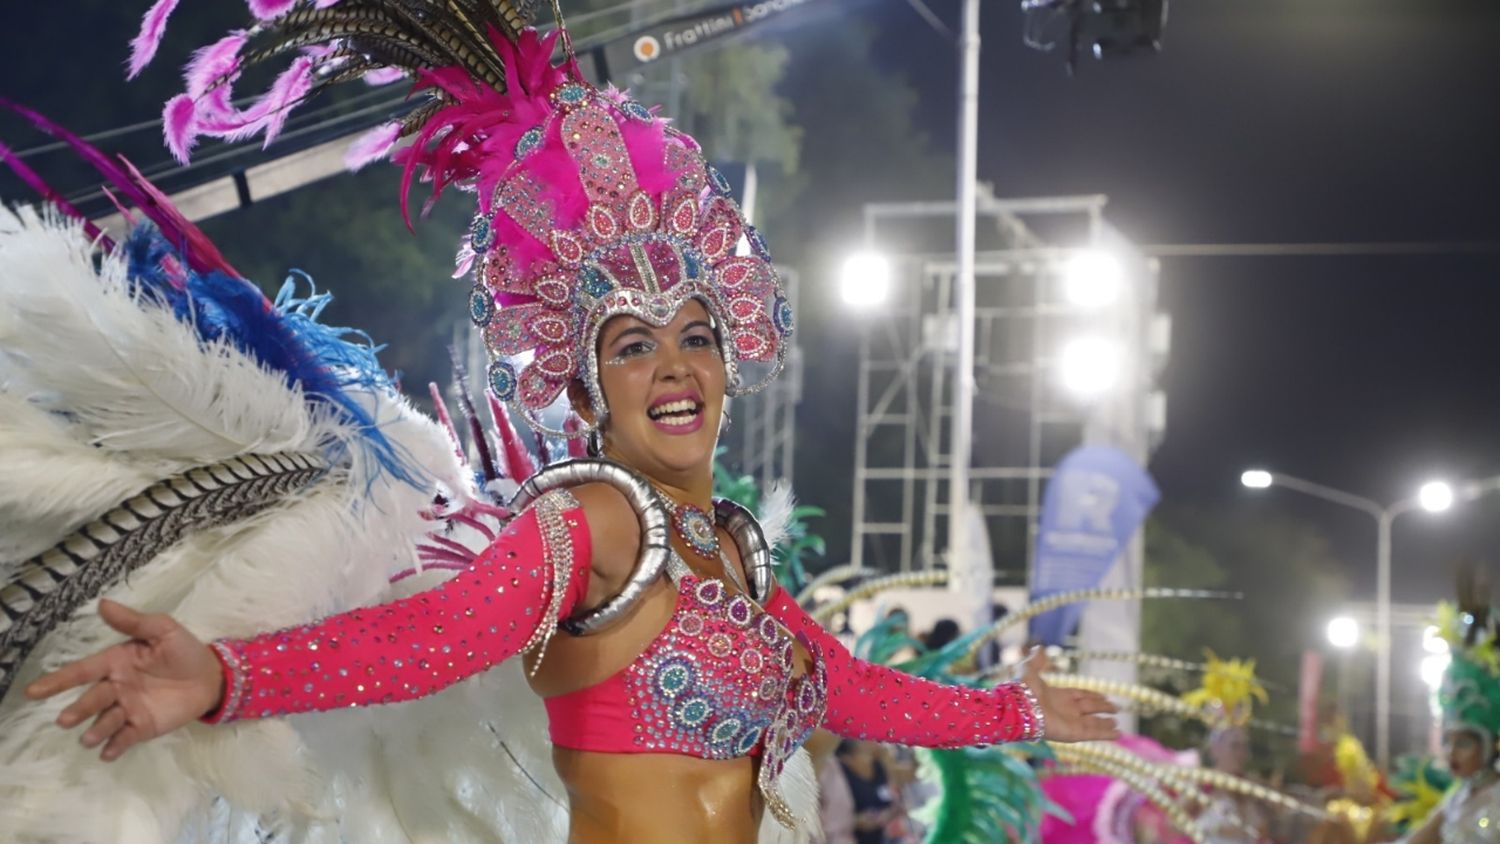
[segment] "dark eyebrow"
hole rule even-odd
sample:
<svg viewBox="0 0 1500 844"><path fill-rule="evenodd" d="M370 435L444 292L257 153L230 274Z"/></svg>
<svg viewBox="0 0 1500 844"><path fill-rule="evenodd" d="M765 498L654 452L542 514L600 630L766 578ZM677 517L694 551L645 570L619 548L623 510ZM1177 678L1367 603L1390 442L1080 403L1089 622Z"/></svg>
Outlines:
<svg viewBox="0 0 1500 844"><path fill-rule="evenodd" d="M696 320L689 323L682 329L682 333L686 333L695 328L703 328L712 331L713 329L710 322L703 320Z"/></svg>
<svg viewBox="0 0 1500 844"><path fill-rule="evenodd" d="M651 331L646 327L642 325L636 325L622 330L612 338L607 345L613 346L625 337L633 335L640 335L648 339L652 337Z"/></svg>

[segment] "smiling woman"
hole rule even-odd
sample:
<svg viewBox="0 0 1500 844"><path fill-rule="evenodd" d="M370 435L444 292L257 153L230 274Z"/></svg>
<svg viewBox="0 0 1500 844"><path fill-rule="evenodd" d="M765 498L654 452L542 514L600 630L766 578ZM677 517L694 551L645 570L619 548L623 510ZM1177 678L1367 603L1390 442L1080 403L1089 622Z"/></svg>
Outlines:
<svg viewBox="0 0 1500 844"><path fill-rule="evenodd" d="M859 740L951 747L1048 738L1067 741L1113 737L1112 706L1092 691L1050 689L1034 663L1021 680L983 689L944 685L856 659L774 583L763 536L749 515L711 497L713 457L726 398L759 389L740 370L746 361L779 370L793 322L764 245L694 141L619 91L596 89L582 79L565 40L563 63L551 62L556 40L522 27L518 8L485 6L487 36L440 5L413 17L403 1L252 3L262 22L196 54L185 94L168 106L168 139L185 155L195 134L275 133L288 107L328 80L352 78L379 65L421 74L418 88L433 96L400 126L416 140L397 155L411 177L475 188L480 204L460 256L474 271L469 310L491 354L487 386L539 431L589 438L596 457L548 468L524 482L505 512L468 485L452 482L432 514L484 535L472 549L444 534L426 550L460 573L423 593L268 633L203 642L171 617L104 602L100 614L128 641L59 666L26 687L35 700L83 689L57 716L64 728L89 722L82 740L108 760L199 720L219 725L425 698L519 654L546 709L556 771L566 787L570 842L748 842L809 822L787 770L802 765L802 744L816 727ZM226 95L242 64L307 45L263 100L237 111ZM564 397L581 424L549 428ZM393 36L371 35L366 19L379 19Z"/></svg>
<svg viewBox="0 0 1500 844"><path fill-rule="evenodd" d="M599 353L603 366L600 382L611 415L603 431L603 453L616 461L645 470L650 476L666 480L675 474L679 490L688 483L687 475L711 459L718 436L726 392L724 359L705 304L693 298L683 305L671 322L659 328L627 314L611 319L600 336ZM572 395L578 414L588 423L598 422L578 389Z"/></svg>

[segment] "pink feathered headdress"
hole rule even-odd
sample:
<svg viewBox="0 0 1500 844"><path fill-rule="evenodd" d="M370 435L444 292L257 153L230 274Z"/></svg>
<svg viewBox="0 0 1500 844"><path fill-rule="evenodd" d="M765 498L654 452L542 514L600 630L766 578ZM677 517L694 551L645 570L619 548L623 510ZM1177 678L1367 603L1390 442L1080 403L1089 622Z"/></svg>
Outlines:
<svg viewBox="0 0 1500 844"><path fill-rule="evenodd" d="M731 396L757 391L780 371L792 325L791 310L761 238L744 220L722 175L706 163L696 142L621 92L584 83L571 57L556 65L552 60L560 30L545 36L519 24L516 9L497 3L480 36L473 22L442 19L443 4L431 3L432 17L413 16L410 0L250 0L260 23L197 52L186 74L188 91L168 103L164 124L169 146L184 159L198 135L274 138L291 108L323 84L346 79L389 81L393 67L416 78L413 93L428 100L399 123L384 126L357 142L348 159L353 167L384 156L404 134L414 140L392 156L405 168L401 206L415 181L431 181L430 204L451 184L476 191L479 207L460 252L461 269L474 273L469 308L490 352L489 387L541 431L572 438L590 429L546 427L541 416L576 378L588 389L597 420L608 415L598 381L597 334L609 317L624 314L664 326L689 298L703 302L720 331ZM298 54L265 95L242 109L230 104L229 87L246 61L294 51ZM175 2L159 0L135 42L134 73L149 60ZM743 361L763 362L769 374L749 385L740 372Z"/></svg>

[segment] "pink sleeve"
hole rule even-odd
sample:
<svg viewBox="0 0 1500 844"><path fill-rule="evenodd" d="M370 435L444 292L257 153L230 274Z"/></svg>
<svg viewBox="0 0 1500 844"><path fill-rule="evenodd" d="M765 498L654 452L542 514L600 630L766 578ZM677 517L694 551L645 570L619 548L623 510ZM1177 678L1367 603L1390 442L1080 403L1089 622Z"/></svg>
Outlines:
<svg viewBox="0 0 1500 844"><path fill-rule="evenodd" d="M469 568L433 589L394 602L333 615L314 624L270 633L247 640L219 640L211 644L225 669L225 694L220 709L203 718L210 723L407 700L431 694L520 653L544 645L560 618L566 618L587 592L591 541L583 512L569 494L553 492L514 519Z"/></svg>
<svg viewBox="0 0 1500 844"><path fill-rule="evenodd" d="M822 726L838 735L855 739L925 747L951 748L1040 739L1044 733L1044 719L1033 694L1023 682L1007 683L983 690L937 683L855 658L843 645L803 611L785 589L779 589L766 608L794 634L812 643L827 672L828 704Z"/></svg>

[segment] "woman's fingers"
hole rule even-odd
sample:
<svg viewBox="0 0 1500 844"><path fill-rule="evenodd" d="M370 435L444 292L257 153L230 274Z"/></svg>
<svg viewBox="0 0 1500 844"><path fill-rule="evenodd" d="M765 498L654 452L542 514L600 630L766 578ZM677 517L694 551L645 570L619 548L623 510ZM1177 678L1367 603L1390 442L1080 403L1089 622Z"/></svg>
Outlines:
<svg viewBox="0 0 1500 844"><path fill-rule="evenodd" d="M1040 679L1040 675L1050 671L1050 659L1044 647L1033 647L1025 659L1025 674Z"/></svg>
<svg viewBox="0 0 1500 844"><path fill-rule="evenodd" d="M104 748L101 754L101 759L107 762L118 758L131 747L149 737L141 727L135 724L126 724L123 728L114 733Z"/></svg>
<svg viewBox="0 0 1500 844"><path fill-rule="evenodd" d="M72 688L101 680L108 675L111 657L114 647L69 664L34 681L26 687L25 693L28 698L35 700L45 699Z"/></svg>
<svg viewBox="0 0 1500 844"><path fill-rule="evenodd" d="M1118 711L1118 707L1103 695L1093 692L1080 690L1075 692L1075 704L1081 713L1087 715L1111 714Z"/></svg>
<svg viewBox="0 0 1500 844"><path fill-rule="evenodd" d="M101 599L99 605L99 615L113 629L134 639L150 640L162 637L174 627L175 623L169 616L162 614L144 614L122 604L108 599Z"/></svg>
<svg viewBox="0 0 1500 844"><path fill-rule="evenodd" d="M81 739L83 745L90 748L94 747L113 736L125 726L128 719L125 710L117 705L108 708L101 714L83 735Z"/></svg>
<svg viewBox="0 0 1500 844"><path fill-rule="evenodd" d="M1118 726L1114 721L1096 716L1090 719L1090 738L1096 740L1113 740L1119 738L1120 734Z"/></svg>
<svg viewBox="0 0 1500 844"><path fill-rule="evenodd" d="M62 710L57 719L57 724L64 728L70 728L105 710L116 702L116 694L112 685L107 681L100 681L71 704Z"/></svg>

